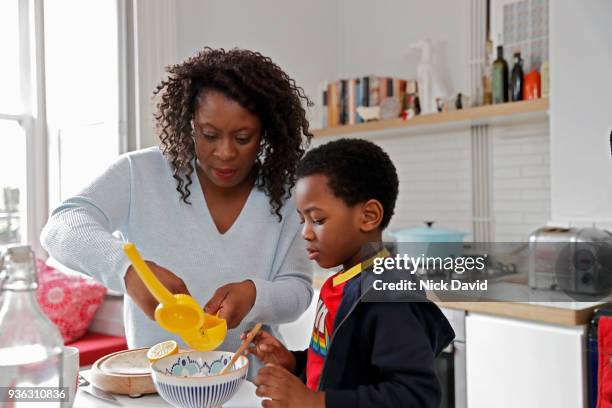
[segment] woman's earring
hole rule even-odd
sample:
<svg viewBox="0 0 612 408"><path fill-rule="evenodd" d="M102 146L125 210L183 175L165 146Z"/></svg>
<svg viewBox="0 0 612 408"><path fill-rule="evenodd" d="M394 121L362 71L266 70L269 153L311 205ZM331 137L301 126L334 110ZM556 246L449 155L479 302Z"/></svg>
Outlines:
<svg viewBox="0 0 612 408"><path fill-rule="evenodd" d="M261 140L257 157L257 160L261 165L265 159L267 143L263 136Z"/></svg>

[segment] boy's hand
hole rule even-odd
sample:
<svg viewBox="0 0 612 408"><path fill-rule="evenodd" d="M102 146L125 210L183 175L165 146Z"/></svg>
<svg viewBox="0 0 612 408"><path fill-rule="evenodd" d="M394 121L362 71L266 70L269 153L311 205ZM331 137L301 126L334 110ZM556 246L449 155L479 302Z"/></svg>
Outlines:
<svg viewBox="0 0 612 408"><path fill-rule="evenodd" d="M253 339L246 352L246 354L253 354L265 364L274 364L283 367L291 372L294 372L296 367L296 361L294 356L280 341L270 334L262 330L253 338ZM241 339L244 340L249 332L246 332L241 335Z"/></svg>
<svg viewBox="0 0 612 408"><path fill-rule="evenodd" d="M282 367L270 364L259 370L257 376L253 379L253 383L257 386L256 395L260 397L269 398L271 400L264 400L261 405L266 408L287 407L310 408L325 408L325 394L321 392L312 391L303 384L301 380Z"/></svg>

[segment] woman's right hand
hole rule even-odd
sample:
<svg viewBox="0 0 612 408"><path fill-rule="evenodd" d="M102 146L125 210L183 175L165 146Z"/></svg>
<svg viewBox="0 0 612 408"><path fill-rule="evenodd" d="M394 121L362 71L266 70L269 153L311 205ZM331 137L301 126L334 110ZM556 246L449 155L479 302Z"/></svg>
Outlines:
<svg viewBox="0 0 612 408"><path fill-rule="evenodd" d="M124 277L125 284L128 294L136 304L150 319L154 320L154 313L156 308L159 303L152 295L146 287L132 266L130 266L127 271ZM174 294L190 294L183 280L170 271L150 261L145 261L153 273L168 290Z"/></svg>
<svg viewBox="0 0 612 408"><path fill-rule="evenodd" d="M262 330L255 336L247 349L246 354L253 354L265 364L275 364L283 367L293 373L296 367L296 363L295 356L276 338L270 334ZM241 339L244 340L249 332L246 332L241 335Z"/></svg>

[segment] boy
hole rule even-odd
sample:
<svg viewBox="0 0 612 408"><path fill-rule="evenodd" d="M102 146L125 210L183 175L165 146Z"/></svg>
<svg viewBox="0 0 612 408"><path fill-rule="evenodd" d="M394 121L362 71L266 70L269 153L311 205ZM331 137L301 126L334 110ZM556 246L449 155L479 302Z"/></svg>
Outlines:
<svg viewBox="0 0 612 408"><path fill-rule="evenodd" d="M373 143L356 139L343 139L323 145L308 152L298 167L295 194L298 212L303 224L302 234L310 258L324 268L342 265L344 270L329 278L321 288L311 343L307 351L290 352L272 335L262 332L253 341L250 351L266 364L253 380L259 396L269 398L263 402L263 407L439 407L441 399L440 386L434 370L434 357L455 338L448 322L436 305L423 299L419 302L364 302L363 297L368 291L365 274L375 258L385 255L382 245L382 232L391 219L398 191L398 180L395 168L386 153Z"/></svg>

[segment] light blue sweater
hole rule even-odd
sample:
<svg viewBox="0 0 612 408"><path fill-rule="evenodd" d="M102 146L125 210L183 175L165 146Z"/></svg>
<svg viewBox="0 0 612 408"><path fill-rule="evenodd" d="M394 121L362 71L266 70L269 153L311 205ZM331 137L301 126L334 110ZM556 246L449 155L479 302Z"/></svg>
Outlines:
<svg viewBox="0 0 612 408"><path fill-rule="evenodd" d="M134 242L144 258L168 269L183 279L192 295L202 306L222 284L250 279L255 283L257 294L253 308L237 328L229 331L226 339L218 350L234 350L238 347L240 334L257 322L265 323L274 335L279 336L277 324L295 320L308 308L312 297L312 267L307 257L300 234L300 225L292 200L286 201L282 209L282 223L270 210L269 200L263 191L253 188L241 213L229 230L223 234L219 233L211 217L197 177L191 187L190 206L180 200L169 163L157 147L122 155L110 168L79 194L67 200L54 210L41 235L42 244L52 257L68 267L88 273L111 289L125 292L123 277L130 263L122 251L123 240L112 235L118 230L126 241ZM126 295L124 309L126 334L129 348L148 347L161 341L175 339L184 346L180 339L161 328L151 320Z"/></svg>

